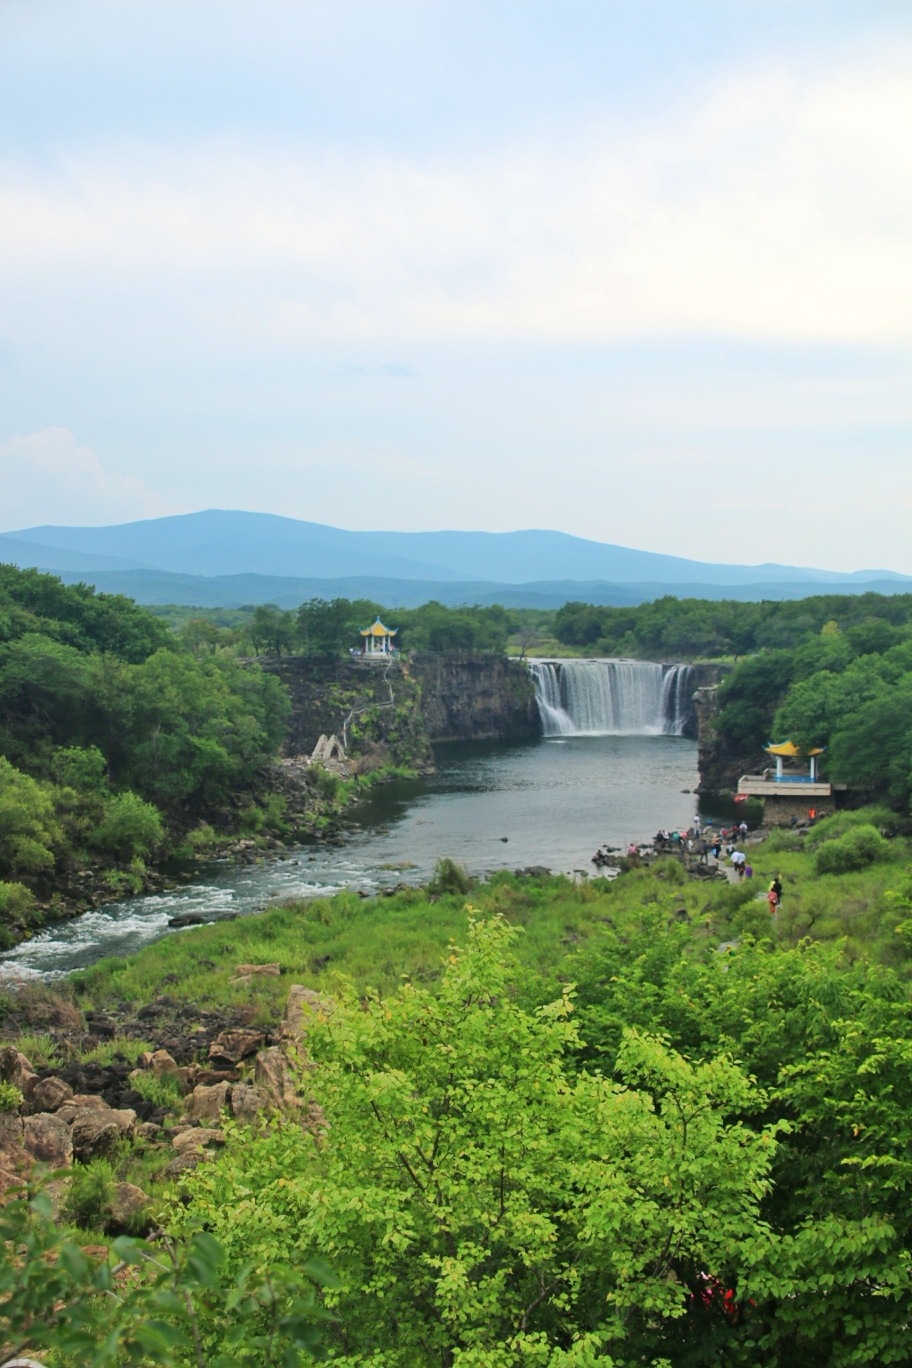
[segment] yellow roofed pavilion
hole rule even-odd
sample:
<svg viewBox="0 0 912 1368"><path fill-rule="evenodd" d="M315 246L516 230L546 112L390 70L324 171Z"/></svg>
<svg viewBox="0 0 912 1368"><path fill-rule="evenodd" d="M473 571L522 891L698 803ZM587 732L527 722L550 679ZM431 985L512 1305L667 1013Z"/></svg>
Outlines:
<svg viewBox="0 0 912 1368"><path fill-rule="evenodd" d="M360 634L363 638L362 647L362 654L370 656L388 656L394 652L393 637L398 633L398 629L390 629L383 624L378 616L374 624L364 629L360 629Z"/></svg>
<svg viewBox="0 0 912 1368"><path fill-rule="evenodd" d="M800 757L809 759L809 769L808 778L811 783L816 782L817 776L817 757L823 753L825 748L814 747L804 748L798 746L789 739L780 743L770 743L764 749L776 759L777 772L776 777L778 781L783 781L786 777L784 772L783 759Z"/></svg>

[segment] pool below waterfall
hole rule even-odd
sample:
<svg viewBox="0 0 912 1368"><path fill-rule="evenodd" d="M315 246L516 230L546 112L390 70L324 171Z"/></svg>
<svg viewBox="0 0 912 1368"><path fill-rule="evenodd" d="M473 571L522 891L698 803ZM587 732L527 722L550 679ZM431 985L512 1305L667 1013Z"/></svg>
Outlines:
<svg viewBox="0 0 912 1368"><path fill-rule="evenodd" d="M660 827L687 825L693 817L697 779L696 743L680 736L565 736L520 743L466 743L435 746L437 773L429 779L387 784L349 815L356 826L337 847L313 841L251 867L219 862L200 868L171 891L112 903L43 931L0 959L0 974L7 976L55 975L86 966L105 956L129 954L170 931L169 918L194 913L209 919L232 914L248 915L275 901L329 894L347 887L370 893L399 882L426 883L439 855L450 856L481 878L497 869L544 865L556 872L594 874L591 857L602 844L620 846L651 837Z"/></svg>

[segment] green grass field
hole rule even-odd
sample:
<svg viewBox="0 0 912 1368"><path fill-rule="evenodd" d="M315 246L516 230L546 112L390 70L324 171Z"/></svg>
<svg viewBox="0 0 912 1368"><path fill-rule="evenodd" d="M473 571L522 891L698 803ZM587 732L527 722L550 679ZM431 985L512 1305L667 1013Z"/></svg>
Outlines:
<svg viewBox="0 0 912 1368"><path fill-rule="evenodd" d="M755 877L739 886L688 878L672 858L609 881L601 878L575 883L563 877L520 879L504 873L467 893L431 897L426 890L404 890L394 896L365 900L351 894L275 907L253 917L189 929L169 936L126 959L110 959L73 977L80 998L96 1007L118 1000L139 1005L165 993L178 1001L252 1008L255 1020L264 1024L278 1016L290 981L331 993L341 978L388 996L404 977L430 982L438 976L452 944L464 945L470 916L501 914L524 931L518 942L518 960L538 981L537 992L544 998L572 974L574 953L594 938L622 935L639 922L644 907L663 909L670 921L690 920L696 953L707 953L720 943L746 934L790 948L804 938L843 942L845 954L902 967L908 957L905 933L896 929L908 915L912 877L909 840L898 836L885 845L883 857L864 870L836 875L818 875L814 853L800 848L796 837L776 835L749 851ZM247 984L232 984L238 964L279 963L281 978L255 977ZM781 910L772 921L764 894L773 875L780 873L784 889Z"/></svg>

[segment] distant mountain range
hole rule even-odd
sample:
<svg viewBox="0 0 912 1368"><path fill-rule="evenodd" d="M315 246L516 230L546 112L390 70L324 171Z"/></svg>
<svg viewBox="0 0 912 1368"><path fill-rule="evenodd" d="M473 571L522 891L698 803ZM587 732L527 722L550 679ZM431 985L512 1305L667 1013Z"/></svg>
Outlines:
<svg viewBox="0 0 912 1368"><path fill-rule="evenodd" d="M636 603L668 593L694 597L795 598L818 592L901 592L912 588L912 577L878 569L843 573L768 563L756 566L722 565L634 550L551 531L532 530L506 533L458 532L355 532L268 514L211 510L204 512L97 528L44 526L0 534L0 561L54 571L70 582L82 579L106 591L127 593L142 602L227 606L266 601L292 607L308 597L368 597L392 606L409 607L433 597L448 603L502 603L512 606L556 607L570 598L613 604Z"/></svg>

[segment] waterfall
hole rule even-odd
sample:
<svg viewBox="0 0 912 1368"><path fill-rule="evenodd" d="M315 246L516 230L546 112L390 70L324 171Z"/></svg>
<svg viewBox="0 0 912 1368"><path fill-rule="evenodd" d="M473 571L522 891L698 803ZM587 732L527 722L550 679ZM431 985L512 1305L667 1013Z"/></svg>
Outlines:
<svg viewBox="0 0 912 1368"><path fill-rule="evenodd" d="M530 660L529 666L534 682L544 736L579 735L683 735L692 714L691 687L692 668L685 665L663 666L657 663L619 659Z"/></svg>
<svg viewBox="0 0 912 1368"><path fill-rule="evenodd" d="M688 665L672 665L666 669L663 681L662 714L666 721L665 732L670 735L683 736L688 725L696 718L692 699L693 689L693 668Z"/></svg>

